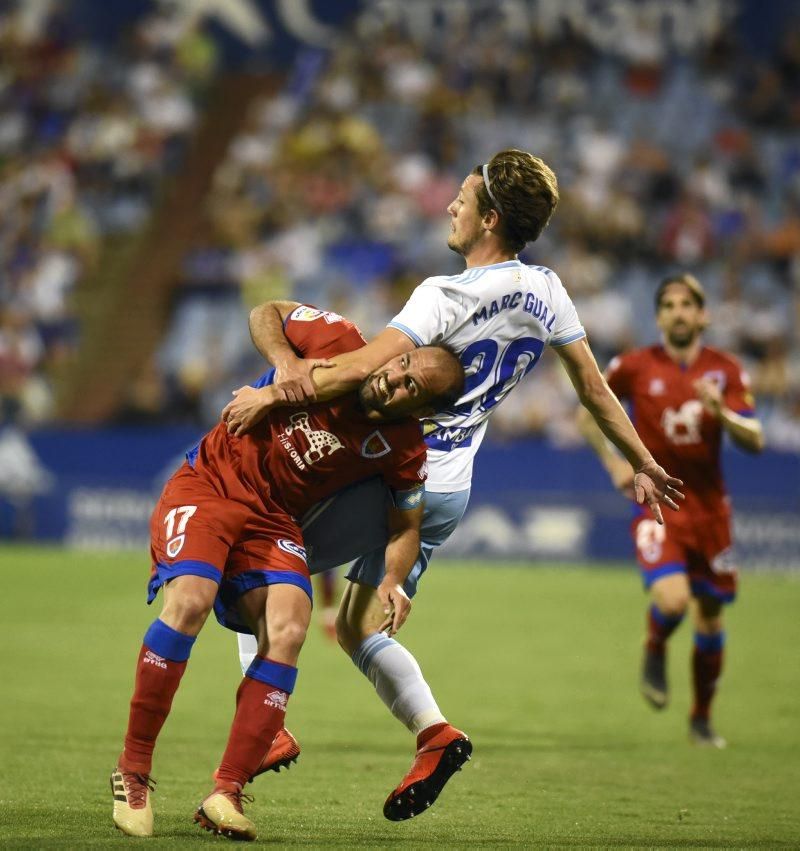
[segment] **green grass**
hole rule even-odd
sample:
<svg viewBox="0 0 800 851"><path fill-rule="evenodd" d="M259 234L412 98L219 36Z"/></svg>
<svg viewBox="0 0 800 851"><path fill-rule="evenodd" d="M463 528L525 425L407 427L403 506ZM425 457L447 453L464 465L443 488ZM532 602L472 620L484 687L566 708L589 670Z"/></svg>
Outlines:
<svg viewBox="0 0 800 851"><path fill-rule="evenodd" d="M394 824L382 819L382 801L410 764L414 741L390 716L349 661L313 627L301 662L298 686L289 708L289 726L302 742L303 754L292 771L263 777L250 787L257 799L248 811L260 827L261 842L275 846L452 848L608 846L800 847L800 661L800 580L776 575L746 576L740 601L728 613L728 661L716 714L717 726L732 744L723 752L694 749L687 744L689 630L685 624L673 641L670 666L674 694L671 708L658 715L643 705L636 685L645 603L634 570L448 564L435 562L401 637L419 659L446 715L474 738L474 759L453 779L434 808L411 822ZM108 776L120 749L139 641L155 613L142 605L147 563L145 554L80 555L61 550L0 549L4 580L0 789L0 845L11 848L100 847L135 842L112 828ZM154 772L160 783L154 796L157 835L147 847L187 847L224 842L200 831L190 819L225 743L238 676L234 639L211 621L201 636L157 750Z"/></svg>

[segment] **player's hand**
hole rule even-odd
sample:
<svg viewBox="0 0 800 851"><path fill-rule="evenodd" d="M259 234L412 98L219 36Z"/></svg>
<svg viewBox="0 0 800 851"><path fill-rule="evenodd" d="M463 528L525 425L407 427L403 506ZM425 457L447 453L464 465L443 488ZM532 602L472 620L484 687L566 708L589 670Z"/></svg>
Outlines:
<svg viewBox="0 0 800 851"><path fill-rule="evenodd" d="M686 498L678 488L684 485L682 481L667 474L665 470L651 458L636 471L633 482L636 502L641 505L646 502L652 511L658 523L663 525L664 521L660 506L662 502L677 512L680 508L675 500L682 500Z"/></svg>
<svg viewBox="0 0 800 851"><path fill-rule="evenodd" d="M385 632L389 636L396 634L406 620L411 610L411 601L403 589L401 585L386 577L377 589L378 596L382 605L386 617L379 628L379 632Z"/></svg>
<svg viewBox="0 0 800 851"><path fill-rule="evenodd" d="M283 397L280 391L273 387L255 388L248 385L233 391L234 399L226 405L221 414L221 420L227 424L227 429L230 434L237 436L241 436L249 431L262 420L271 409L281 403Z"/></svg>
<svg viewBox="0 0 800 851"><path fill-rule="evenodd" d="M287 400L291 404L301 404L316 401L316 388L311 377L314 368L328 368L334 365L330 360L322 358L310 359L294 358L294 360L285 362L276 366L275 383L279 385Z"/></svg>
<svg viewBox="0 0 800 851"><path fill-rule="evenodd" d="M693 382L693 386L698 395L698 397L707 411L716 418L720 417L723 404L723 400L722 391L718 383L708 378L701 378Z"/></svg>
<svg viewBox="0 0 800 851"><path fill-rule="evenodd" d="M630 464L623 458L614 455L614 460L613 465L609 472L615 489L627 498L633 501L635 499L634 482L634 471Z"/></svg>

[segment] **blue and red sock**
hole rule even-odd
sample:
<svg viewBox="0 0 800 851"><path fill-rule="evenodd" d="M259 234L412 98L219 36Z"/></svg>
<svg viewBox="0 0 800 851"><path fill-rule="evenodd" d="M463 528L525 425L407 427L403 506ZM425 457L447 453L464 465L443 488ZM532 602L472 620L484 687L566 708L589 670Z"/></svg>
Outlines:
<svg viewBox="0 0 800 851"><path fill-rule="evenodd" d="M288 699L294 688L297 676L297 668L256 655L237 691L236 710L225 751L215 777L219 784L233 784L241 788L258 769L275 736L283 726Z"/></svg>
<svg viewBox="0 0 800 851"><path fill-rule="evenodd" d="M709 719L711 704L715 694L718 680L723 668L725 635L723 631L715 634L705 634L695 633L692 663L694 701L691 714L692 718Z"/></svg>
<svg viewBox="0 0 800 851"><path fill-rule="evenodd" d="M665 615L654 603L648 608L647 621L647 634L646 647L648 652L658 654L664 654L667 640L683 620L684 615Z"/></svg>
<svg viewBox="0 0 800 851"><path fill-rule="evenodd" d="M131 701L128 725L123 752L118 765L124 770L145 774L150 774L153 753L157 737L170 711L173 699L186 667L196 637L177 632L158 618L148 629L138 658L134 691Z"/></svg>

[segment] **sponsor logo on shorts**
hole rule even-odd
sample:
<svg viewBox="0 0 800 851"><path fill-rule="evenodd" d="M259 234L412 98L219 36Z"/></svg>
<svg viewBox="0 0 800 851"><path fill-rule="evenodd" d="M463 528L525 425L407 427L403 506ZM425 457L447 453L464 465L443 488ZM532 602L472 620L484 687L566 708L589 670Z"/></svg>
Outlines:
<svg viewBox="0 0 800 851"><path fill-rule="evenodd" d="M278 548L303 560L304 564L306 561L306 549L290 539L278 539L277 544Z"/></svg>
<svg viewBox="0 0 800 851"><path fill-rule="evenodd" d="M734 552L732 547L728 547L720 552L711 560L710 565L713 572L720 575L733 574L737 573L737 567Z"/></svg>
<svg viewBox="0 0 800 851"><path fill-rule="evenodd" d="M276 709L281 710L285 712L287 707L288 695L281 691L276 690L267 695L266 699L264 700L264 704Z"/></svg>
<svg viewBox="0 0 800 851"><path fill-rule="evenodd" d="M150 650L146 650L143 660L145 664L151 664L162 669L166 669L168 667L164 658L159 656Z"/></svg>

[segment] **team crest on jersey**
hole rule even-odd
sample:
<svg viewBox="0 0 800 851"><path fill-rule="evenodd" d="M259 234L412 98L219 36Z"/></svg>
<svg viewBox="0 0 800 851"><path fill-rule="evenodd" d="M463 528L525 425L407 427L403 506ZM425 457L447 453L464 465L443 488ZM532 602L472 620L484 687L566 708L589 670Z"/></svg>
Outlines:
<svg viewBox="0 0 800 851"><path fill-rule="evenodd" d="M295 542L289 539L278 539L277 544L278 548L285 552L295 556L306 562L306 552L304 548Z"/></svg>
<svg viewBox="0 0 800 851"><path fill-rule="evenodd" d="M720 391L724 391L727 384L725 372L722 370L711 370L704 373L702 377L712 382L718 387Z"/></svg>
<svg viewBox="0 0 800 851"><path fill-rule="evenodd" d="M373 459L381 457L387 454L391 451L391 447L378 429L366 437L361 446L361 455L366 458Z"/></svg>
<svg viewBox="0 0 800 851"><path fill-rule="evenodd" d="M653 378L650 382L648 390L649 395L654 396L664 395L666 388L664 380L661 378Z"/></svg>
<svg viewBox="0 0 800 851"><path fill-rule="evenodd" d="M174 559L180 552L185 542L185 535L182 534L169 540L166 546L167 555Z"/></svg>
<svg viewBox="0 0 800 851"><path fill-rule="evenodd" d="M279 437L280 442L300 469L305 469L305 464L311 465L332 454L338 450L344 448L337 436L324 430L312 429L307 412L300 412L290 416L290 423ZM308 441L309 447L301 457L298 451L292 444L288 437L298 431L302 432Z"/></svg>

